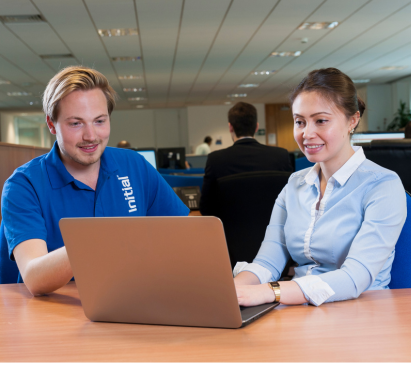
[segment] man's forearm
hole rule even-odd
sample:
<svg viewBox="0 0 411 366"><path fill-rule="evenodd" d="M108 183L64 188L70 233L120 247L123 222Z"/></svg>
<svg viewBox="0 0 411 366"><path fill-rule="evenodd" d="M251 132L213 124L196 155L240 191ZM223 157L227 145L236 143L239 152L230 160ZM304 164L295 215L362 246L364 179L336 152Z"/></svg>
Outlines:
<svg viewBox="0 0 411 366"><path fill-rule="evenodd" d="M54 291L68 283L73 276L72 270L70 265L65 246L54 251L33 259L28 263L22 276L27 287L34 296L37 296Z"/></svg>

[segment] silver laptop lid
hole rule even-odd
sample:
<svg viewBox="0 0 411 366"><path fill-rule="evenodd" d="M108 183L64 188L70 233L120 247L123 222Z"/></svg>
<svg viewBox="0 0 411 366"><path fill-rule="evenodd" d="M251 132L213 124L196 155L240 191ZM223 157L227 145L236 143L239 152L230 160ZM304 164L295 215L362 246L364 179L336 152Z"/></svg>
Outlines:
<svg viewBox="0 0 411 366"><path fill-rule="evenodd" d="M222 222L216 217L117 217L115 218L68 218L60 220L60 227L85 313L90 320L98 321L174 325L234 328L239 328L242 324Z"/></svg>

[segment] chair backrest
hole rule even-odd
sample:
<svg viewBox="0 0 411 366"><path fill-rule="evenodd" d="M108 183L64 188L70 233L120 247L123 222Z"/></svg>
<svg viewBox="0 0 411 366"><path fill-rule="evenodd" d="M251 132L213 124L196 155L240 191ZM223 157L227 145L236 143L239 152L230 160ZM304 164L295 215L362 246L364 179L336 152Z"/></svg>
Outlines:
<svg viewBox="0 0 411 366"><path fill-rule="evenodd" d="M288 181L291 172L269 171L261 171L259 172L250 172L237 174L224 177L217 180L217 190L218 194L217 205L217 215L223 222L231 263L233 267L239 261L243 261L252 262L256 255L264 238L265 232L270 219L276 198Z"/></svg>
<svg viewBox="0 0 411 366"><path fill-rule="evenodd" d="M19 274L18 268L16 262L10 260L8 252L8 248L7 244L4 246L0 246L0 284L7 284L16 283L18 279L18 272ZM2 221L0 228L0 235L4 237L4 226ZM6 239L1 242L6 243Z"/></svg>
<svg viewBox="0 0 411 366"><path fill-rule="evenodd" d="M395 255L391 271L391 281L389 285L389 289L411 288L411 197L408 191L406 195L407 203L407 217L401 233L396 245L395 250Z"/></svg>
<svg viewBox="0 0 411 366"><path fill-rule="evenodd" d="M411 158L411 139L395 139L391 140L374 140L369 143L357 144L362 146L366 157L370 160L383 167L396 172L399 176L403 184L406 191L411 192L411 170L410 166Z"/></svg>
<svg viewBox="0 0 411 366"><path fill-rule="evenodd" d="M193 176L179 175L175 175L161 174L162 176L171 187L180 187L199 186L201 191L202 190L203 182L203 176Z"/></svg>

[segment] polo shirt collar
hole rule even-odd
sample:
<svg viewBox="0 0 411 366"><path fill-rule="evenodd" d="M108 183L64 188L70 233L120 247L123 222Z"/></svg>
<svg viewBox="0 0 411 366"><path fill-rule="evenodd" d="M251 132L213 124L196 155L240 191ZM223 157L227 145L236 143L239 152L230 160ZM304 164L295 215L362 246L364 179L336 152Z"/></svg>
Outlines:
<svg viewBox="0 0 411 366"><path fill-rule="evenodd" d="M51 150L47 155L45 159L48 174L49 178L52 188L57 189L61 188L67 185L72 182L76 182L75 178L68 172L61 159L59 155L59 148L56 140ZM106 148L101 157L100 169L101 169L109 175L117 171L118 169L118 165L112 155L110 151Z"/></svg>
<svg viewBox="0 0 411 366"><path fill-rule="evenodd" d="M332 177L342 186L346 183L351 176L357 169L366 159L365 155L361 146L353 146L353 149L355 152L351 157L338 171L334 173ZM312 186L318 178L320 169L320 164L316 163L310 170L305 177L302 183L306 183Z"/></svg>

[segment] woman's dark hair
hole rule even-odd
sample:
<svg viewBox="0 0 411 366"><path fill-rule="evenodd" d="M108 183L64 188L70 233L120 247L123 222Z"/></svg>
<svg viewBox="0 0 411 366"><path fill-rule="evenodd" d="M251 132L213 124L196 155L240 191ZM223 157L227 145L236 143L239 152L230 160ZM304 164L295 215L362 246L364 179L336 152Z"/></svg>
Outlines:
<svg viewBox="0 0 411 366"><path fill-rule="evenodd" d="M210 136L206 136L204 139L204 143L208 143L207 144L212 142L212 138Z"/></svg>
<svg viewBox="0 0 411 366"><path fill-rule="evenodd" d="M299 94L303 92L316 92L325 98L331 101L349 118L359 111L361 117L365 109L365 104L363 100L357 96L357 91L352 80L347 75L335 68L325 68L311 71L292 92L289 98L292 105Z"/></svg>

